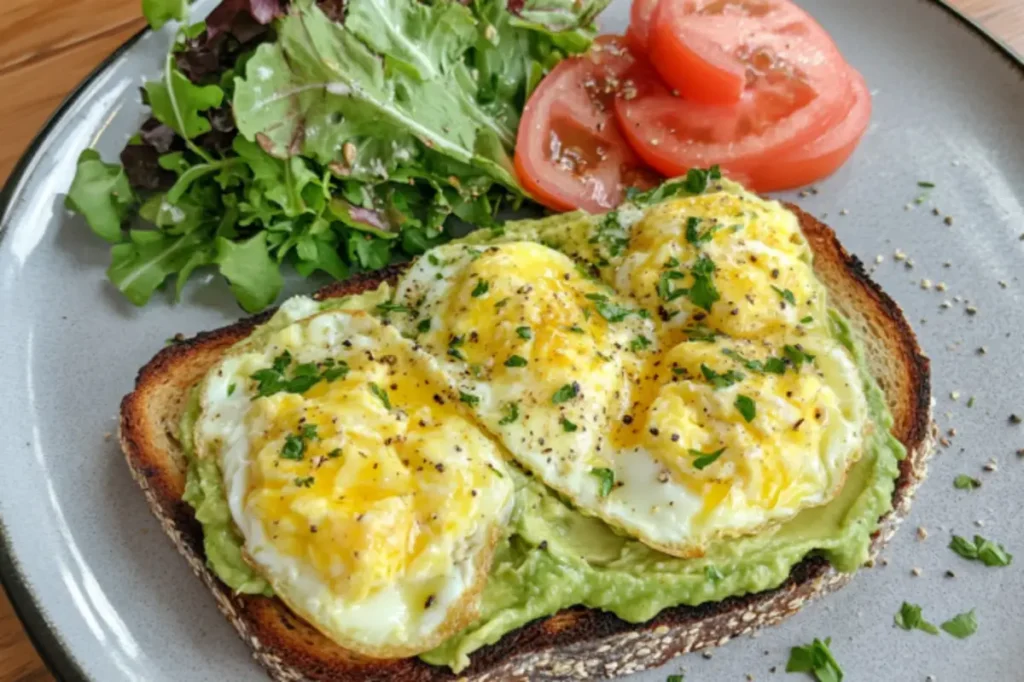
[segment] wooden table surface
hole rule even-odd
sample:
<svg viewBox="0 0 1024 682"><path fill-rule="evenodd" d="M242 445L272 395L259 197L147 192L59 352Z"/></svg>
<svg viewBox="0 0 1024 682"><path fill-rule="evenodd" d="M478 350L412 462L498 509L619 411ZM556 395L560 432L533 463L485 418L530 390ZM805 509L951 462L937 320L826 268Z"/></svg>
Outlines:
<svg viewBox="0 0 1024 682"><path fill-rule="evenodd" d="M144 25L140 11L140 0L3 0L0 10L0 92L6 93L0 101L0 183L4 182L31 139L67 93L103 59ZM0 591L0 682L40 682L52 680L28 639L5 596ZM948 0L976 20L1024 55L1024 0Z"/></svg>

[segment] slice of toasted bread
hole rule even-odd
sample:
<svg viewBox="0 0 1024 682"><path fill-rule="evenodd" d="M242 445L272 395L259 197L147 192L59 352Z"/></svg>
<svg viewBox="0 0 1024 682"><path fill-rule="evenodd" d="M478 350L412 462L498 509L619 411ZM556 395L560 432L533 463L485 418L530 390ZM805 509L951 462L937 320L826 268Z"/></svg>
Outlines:
<svg viewBox="0 0 1024 682"><path fill-rule="evenodd" d="M369 660L340 648L292 613L279 599L233 594L205 565L201 528L183 499L187 464L176 435L188 391L228 349L268 317L267 313L166 347L138 373L135 390L122 402L120 438L129 466L166 533L214 595L220 608L274 680L291 682L400 680L404 682L445 680L590 679L624 675L660 665L673 656L714 645L778 621L798 610L809 599L844 585L852 575L836 572L823 558L809 557L794 567L787 581L777 589L693 607L670 608L644 624L630 624L606 612L575 607L525 626L472 656L472 666L458 676L413 658L389 661ZM872 547L877 552L909 508L914 489L922 481L932 439L929 365L899 307L868 278L860 262L844 250L828 227L791 205L814 252L816 273L829 290L832 304L845 314L864 344L870 369L884 390L895 420L894 434L907 447L908 457L902 462L893 500L894 511L884 517ZM325 288L315 295L321 300L373 289L382 281L395 279L401 269L396 267Z"/></svg>

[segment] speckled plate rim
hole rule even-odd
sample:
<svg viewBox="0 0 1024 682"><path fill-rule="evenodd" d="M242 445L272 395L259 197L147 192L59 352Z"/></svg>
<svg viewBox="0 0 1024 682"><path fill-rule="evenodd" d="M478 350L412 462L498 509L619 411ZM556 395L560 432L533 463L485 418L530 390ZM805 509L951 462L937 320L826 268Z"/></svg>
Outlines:
<svg viewBox="0 0 1024 682"><path fill-rule="evenodd" d="M19 568L3 518L0 516L0 582L29 638L54 677L63 682L95 682L86 675L63 642L56 624L47 621L26 576ZM66 114L90 84L103 74L112 63L149 33L151 29L145 28L132 37L101 62L61 103L27 147L0 192L0 240L4 237L8 214L37 155L59 128ZM988 32L979 22L965 15L944 0L918 0L945 12L984 42L999 56L1024 75L1024 56L1013 49L1004 41Z"/></svg>

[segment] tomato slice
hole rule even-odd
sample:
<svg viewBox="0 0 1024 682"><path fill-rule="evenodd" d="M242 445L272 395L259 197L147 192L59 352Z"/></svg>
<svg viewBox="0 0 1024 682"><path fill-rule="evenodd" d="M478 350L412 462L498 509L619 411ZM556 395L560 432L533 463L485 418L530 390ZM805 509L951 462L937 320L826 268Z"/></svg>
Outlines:
<svg viewBox="0 0 1024 682"><path fill-rule="evenodd" d="M653 14L658 4L658 0L633 0L630 12L630 21L627 33L627 41L630 48L637 54L641 55L646 54L648 45L650 26Z"/></svg>
<svg viewBox="0 0 1024 682"><path fill-rule="evenodd" d="M625 75L623 93L615 102L616 116L624 135L639 156L653 168L668 176L682 175L689 169L717 164L730 176L745 174L761 166L773 156L787 152L820 136L842 116L847 88L845 64L839 64L834 79L823 93L765 81L759 87L745 91L739 103L731 106L719 106L696 103L673 95L649 66L638 62Z"/></svg>
<svg viewBox="0 0 1024 682"><path fill-rule="evenodd" d="M822 64L839 58L839 53L826 32L805 12L787 0L661 0L651 16L647 44L649 58L667 84L685 98L702 103L723 105L736 103L752 82L762 79L788 79L812 88L817 87Z"/></svg>
<svg viewBox="0 0 1024 682"><path fill-rule="evenodd" d="M750 188L762 192L789 189L809 184L832 174L848 159L859 142L869 123L872 107L871 96L863 77L851 67L849 75L850 86L848 114L832 128L816 139L750 172L748 180Z"/></svg>
<svg viewBox="0 0 1024 682"><path fill-rule="evenodd" d="M525 106L516 142L515 165L519 179L524 188L542 204L552 209L562 211L580 208L593 213L609 211L620 203L628 187L649 188L658 182L658 176L647 167L624 139L615 119L613 101L621 77L633 64L633 58L621 36L601 36L586 55L562 60L540 84Z"/></svg>

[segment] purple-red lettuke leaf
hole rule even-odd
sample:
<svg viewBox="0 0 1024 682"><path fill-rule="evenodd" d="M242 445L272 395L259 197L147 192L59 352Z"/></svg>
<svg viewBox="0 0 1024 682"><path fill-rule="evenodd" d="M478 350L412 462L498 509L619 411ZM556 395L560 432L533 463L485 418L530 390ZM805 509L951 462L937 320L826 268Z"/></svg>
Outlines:
<svg viewBox="0 0 1024 682"><path fill-rule="evenodd" d="M241 42L249 42L240 33L252 30L251 24L265 26L284 13L284 0L224 0L206 19L208 37L213 38L222 33L229 33L236 36Z"/></svg>

